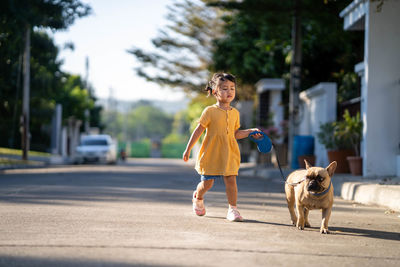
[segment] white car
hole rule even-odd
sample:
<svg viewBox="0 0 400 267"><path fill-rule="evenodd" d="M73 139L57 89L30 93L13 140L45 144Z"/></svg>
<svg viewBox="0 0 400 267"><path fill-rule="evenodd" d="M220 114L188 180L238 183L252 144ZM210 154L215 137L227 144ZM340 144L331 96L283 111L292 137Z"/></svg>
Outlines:
<svg viewBox="0 0 400 267"><path fill-rule="evenodd" d="M75 163L93 162L110 163L114 164L117 160L117 151L116 144L109 135L89 135L81 137L80 145L76 149L74 160Z"/></svg>

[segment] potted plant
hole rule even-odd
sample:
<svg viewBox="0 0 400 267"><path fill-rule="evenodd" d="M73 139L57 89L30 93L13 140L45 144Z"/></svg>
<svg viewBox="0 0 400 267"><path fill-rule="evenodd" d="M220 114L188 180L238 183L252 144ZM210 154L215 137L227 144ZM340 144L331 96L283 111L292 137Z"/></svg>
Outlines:
<svg viewBox="0 0 400 267"><path fill-rule="evenodd" d="M338 128L338 122L328 122L320 125L320 130L317 134L317 138L320 143L325 146L327 150L328 158L330 162L337 161L337 167L335 173L350 173L349 165L347 159L348 156L353 156L355 153L350 144L348 140L341 136L336 133Z"/></svg>
<svg viewBox="0 0 400 267"><path fill-rule="evenodd" d="M348 156L347 159L349 163L350 170L353 175L362 175L362 157L360 157L359 146L360 142L362 139L362 134L363 124L360 118L360 113L358 112L355 116L351 116L348 110L345 110L343 117L344 121L337 122L336 129L335 133L338 137L348 141L352 146L355 152L355 156Z"/></svg>

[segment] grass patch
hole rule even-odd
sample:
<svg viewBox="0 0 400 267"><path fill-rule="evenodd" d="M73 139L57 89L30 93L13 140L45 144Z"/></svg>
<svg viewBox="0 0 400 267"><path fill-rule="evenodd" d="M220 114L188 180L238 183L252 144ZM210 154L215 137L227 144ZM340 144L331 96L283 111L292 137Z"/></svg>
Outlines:
<svg viewBox="0 0 400 267"><path fill-rule="evenodd" d="M28 160L21 160L17 159L3 158L0 157L0 166L9 165L31 165L38 166L43 165L43 162Z"/></svg>
<svg viewBox="0 0 400 267"><path fill-rule="evenodd" d="M16 149L4 148L0 147L0 154L16 155L21 156L22 156L22 150ZM50 153L42 152L33 151L29 151L28 154L28 155L33 156L50 157L51 155Z"/></svg>

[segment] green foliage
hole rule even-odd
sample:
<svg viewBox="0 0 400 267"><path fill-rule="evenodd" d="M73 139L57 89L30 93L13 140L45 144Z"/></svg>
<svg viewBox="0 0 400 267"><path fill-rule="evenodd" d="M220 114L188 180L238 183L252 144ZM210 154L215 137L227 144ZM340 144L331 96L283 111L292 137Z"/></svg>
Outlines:
<svg viewBox="0 0 400 267"><path fill-rule="evenodd" d="M83 3L79 0L14 0L10 1L1 1L0 7L1 7L3 20L5 18L8 22L20 26L30 25L31 27L35 26L40 27L50 28L54 30L62 29L66 29L74 23L75 19L89 15L91 13L91 9L89 5Z"/></svg>
<svg viewBox="0 0 400 267"><path fill-rule="evenodd" d="M171 116L165 113L159 109L150 105L146 106L140 106L133 110L128 114L127 123L128 128L132 130L128 133L128 137L130 137L130 140L134 140L141 139L145 137L156 138L161 138L170 133L171 129L172 120Z"/></svg>
<svg viewBox="0 0 400 267"><path fill-rule="evenodd" d="M168 143L164 144L163 142L161 149L161 154L163 158L182 158L182 155L185 150L186 146L186 143Z"/></svg>
<svg viewBox="0 0 400 267"><path fill-rule="evenodd" d="M77 75L73 75L65 74L61 81L62 86L59 91L55 97L56 103L63 103L63 118L66 119L72 116L78 119L84 120L84 112L86 108L90 110L94 108L94 103L95 99L92 95L89 89L85 88L85 85L81 77Z"/></svg>
<svg viewBox="0 0 400 267"><path fill-rule="evenodd" d="M336 122L335 135L339 138L346 140L351 143L351 144L355 151L357 156L359 156L359 147L358 149L359 144L362 139L363 123L361 120L359 111L355 116L351 116L348 110L345 110L345 114L344 112L343 117L344 120Z"/></svg>
<svg viewBox="0 0 400 267"><path fill-rule="evenodd" d="M338 89L337 98L338 103L342 103L343 102L354 98L358 96L358 76L356 73L352 72L344 73L344 71L340 71L342 72L335 74L335 78L336 76L340 82Z"/></svg>
<svg viewBox="0 0 400 267"><path fill-rule="evenodd" d="M0 1L0 8L0 108L0 145L10 147L19 147L20 138L19 127L19 119L22 108L22 57L25 40L24 41L25 32L27 27L31 29L30 90L30 120L31 148L40 151L45 151L49 148L50 138L50 123L55 105L59 103L63 105L63 119L72 116L78 119L83 119L82 110L86 108L90 108L92 126L98 126L100 107L93 106L95 100L90 88L86 88L80 77L73 77L61 71L62 62L58 58L59 49L54 43L53 39L49 37L44 28L55 30L68 28L78 18L88 15L91 7L76 0L35 0L31 1L23 0L15 0L13 1Z"/></svg>
<svg viewBox="0 0 400 267"><path fill-rule="evenodd" d="M214 61L213 70L222 70L235 73L245 84L253 85L260 79L266 77L280 77L287 78L292 55L291 38L292 18L294 7L294 1L254 0L245 0L240 2L228 1L219 1L216 5L221 7L237 10L230 17L226 18L227 25L224 36L215 41L216 47L213 54ZM348 5L350 1L327 1L303 0L301 13L302 19L302 88L308 88L322 81L339 81L334 74L342 71L347 72L352 71L354 65L362 60L363 56L362 51L353 49L357 47L362 47L363 39L363 33L345 32L342 27L343 21L338 14ZM246 95L255 94L254 85Z"/></svg>
<svg viewBox="0 0 400 267"><path fill-rule="evenodd" d="M127 133L129 129L128 128L126 122L127 115L119 112L115 110L104 110L101 114L101 123L106 126L105 127L104 132L111 135L112 137L117 139L119 142L134 141L127 138Z"/></svg>
<svg viewBox="0 0 400 267"><path fill-rule="evenodd" d="M216 101L214 97L207 97L204 95L197 95L197 96L191 99L191 101L188 106L187 111L187 119L190 123L190 132L191 132L195 129L198 124L198 121L203 111L206 107L216 103Z"/></svg>
<svg viewBox="0 0 400 267"><path fill-rule="evenodd" d="M363 123L360 117L359 111L355 116L351 116L348 110L345 110L343 117L343 120L339 121L332 122L328 122L320 125L320 130L317 134L318 141L322 144L329 150L348 149L353 148L356 154L359 155L359 151L358 147L362 137Z"/></svg>
<svg viewBox="0 0 400 267"><path fill-rule="evenodd" d="M178 112L174 115L174 119L172 125L172 133L175 134L179 135L183 135L188 138L189 134L190 125L190 121L188 119L188 111L186 110Z"/></svg>
<svg viewBox="0 0 400 267"><path fill-rule="evenodd" d="M182 143L186 144L188 140L188 137L184 135L173 133L172 133L168 135L162 140L163 145L164 144Z"/></svg>
<svg viewBox="0 0 400 267"><path fill-rule="evenodd" d="M285 63L285 55L289 52L290 38L290 26L284 25L288 18L283 16L280 23L273 23L272 12L267 12L256 16L252 13L239 11L231 16L226 18L227 24L224 37L215 40L215 49L213 55L213 61L212 70L217 71L222 70L234 73L244 84L249 84L253 85L259 80L264 77L281 77L283 73L288 72L289 68ZM254 91L254 87L250 87L251 92L238 92L244 98L250 98Z"/></svg>
<svg viewBox="0 0 400 267"><path fill-rule="evenodd" d="M162 140L161 151L162 157L165 158L181 158L184 150L185 150L188 139L188 137L183 135L172 133L166 137Z"/></svg>
<svg viewBox="0 0 400 267"><path fill-rule="evenodd" d="M102 122L105 126L105 132L115 137L120 141L136 141L141 140L144 138L157 139L161 139L171 133L173 120L172 116L153 106L149 103L143 101L136 104L131 111L125 114L112 110L104 111L102 115Z"/></svg>
<svg viewBox="0 0 400 267"><path fill-rule="evenodd" d="M151 143L150 139L146 138L145 138L140 141L136 141L131 143L130 154L129 156L132 157L136 157L145 158L150 157L151 147Z"/></svg>
<svg viewBox="0 0 400 267"><path fill-rule="evenodd" d="M326 150L338 150L347 149L351 148L351 144L344 138L340 136L336 133L337 131L337 122L328 122L320 125L320 128L318 133L317 134L317 138L319 142L320 143L325 146Z"/></svg>

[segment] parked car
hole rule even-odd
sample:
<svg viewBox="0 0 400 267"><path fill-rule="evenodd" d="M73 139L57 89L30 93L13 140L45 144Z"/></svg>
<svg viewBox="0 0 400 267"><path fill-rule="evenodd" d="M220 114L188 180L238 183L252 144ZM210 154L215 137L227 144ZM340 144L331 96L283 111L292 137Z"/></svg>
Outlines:
<svg viewBox="0 0 400 267"><path fill-rule="evenodd" d="M89 135L81 137L81 141L79 145L76 150L74 161L75 163L96 162L105 163L109 163L114 164L117 160L117 149L116 144L109 135Z"/></svg>

